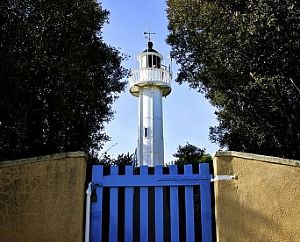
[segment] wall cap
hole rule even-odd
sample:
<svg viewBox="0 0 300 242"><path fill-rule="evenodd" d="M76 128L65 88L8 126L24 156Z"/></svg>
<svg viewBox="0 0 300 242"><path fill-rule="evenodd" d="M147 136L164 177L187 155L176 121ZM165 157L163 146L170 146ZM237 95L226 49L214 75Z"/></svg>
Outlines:
<svg viewBox="0 0 300 242"><path fill-rule="evenodd" d="M29 164L38 162L42 162L52 160L57 160L69 158L83 157L86 161L88 159L88 155L84 152L82 151L78 151L76 152L70 152L58 153L50 155L41 156L37 157L27 158L15 160L11 160L5 161L0 162L0 168L13 166Z"/></svg>
<svg viewBox="0 0 300 242"><path fill-rule="evenodd" d="M250 153L239 152L233 151L218 151L214 156L214 157L229 156L247 159L252 160L257 160L263 162L279 164L284 165L300 167L300 161L297 160L287 159L277 157L261 155Z"/></svg>

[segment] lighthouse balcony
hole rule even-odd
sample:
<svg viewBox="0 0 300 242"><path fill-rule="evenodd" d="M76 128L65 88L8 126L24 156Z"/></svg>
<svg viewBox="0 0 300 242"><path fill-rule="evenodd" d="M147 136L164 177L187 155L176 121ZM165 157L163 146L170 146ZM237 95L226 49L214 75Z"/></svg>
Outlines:
<svg viewBox="0 0 300 242"><path fill-rule="evenodd" d="M139 68L134 70L130 73L129 80L130 89L131 94L135 96L139 96L140 89L145 87L148 86L155 86L159 87L162 91L162 96L167 96L171 91L171 73L164 68Z"/></svg>

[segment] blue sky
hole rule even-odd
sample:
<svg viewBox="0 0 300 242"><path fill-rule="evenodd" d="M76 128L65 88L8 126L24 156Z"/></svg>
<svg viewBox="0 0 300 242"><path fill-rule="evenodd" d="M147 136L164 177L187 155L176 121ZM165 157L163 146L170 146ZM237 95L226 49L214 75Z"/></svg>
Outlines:
<svg viewBox="0 0 300 242"><path fill-rule="evenodd" d="M137 54L146 48L147 41L144 37L143 33L149 30L156 33L152 38L154 45L154 49L161 53L165 58L169 56L170 48L165 41L168 34L167 26L166 1L162 0L149 1L133 0L124 0L120 1L106 0L101 0L103 8L110 11L109 24L104 25L103 34L104 41L117 48L124 54L130 55L129 59L123 63L124 67L133 69L137 67L136 58ZM212 155L219 149L217 145L210 142L208 137L209 127L217 124L212 105L205 99L203 95L194 90L189 88L186 84L180 85L173 80L172 85L172 91L170 95L163 99L165 156L165 163L174 159L172 155L176 152L178 145L183 145L188 142L201 148L206 148L206 151ZM129 93L127 85L125 92L120 94L119 99L114 103L113 108L115 112L114 120L106 125L106 132L111 137L111 141L107 142L100 154L106 151L115 158L119 154L128 152L133 153L136 147L137 141L138 109L138 100ZM173 79L177 76L177 67L173 64Z"/></svg>

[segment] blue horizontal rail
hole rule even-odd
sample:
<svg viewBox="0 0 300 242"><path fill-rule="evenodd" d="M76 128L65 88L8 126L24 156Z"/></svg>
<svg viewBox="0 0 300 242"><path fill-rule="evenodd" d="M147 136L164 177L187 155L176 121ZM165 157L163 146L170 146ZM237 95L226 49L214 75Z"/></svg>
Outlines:
<svg viewBox="0 0 300 242"><path fill-rule="evenodd" d="M177 176L167 175L160 176L152 175L122 175L116 176L112 175L105 176L95 184L100 186L107 187L141 187L174 186L187 186L200 185L204 182L211 179L211 176L195 175L175 175Z"/></svg>

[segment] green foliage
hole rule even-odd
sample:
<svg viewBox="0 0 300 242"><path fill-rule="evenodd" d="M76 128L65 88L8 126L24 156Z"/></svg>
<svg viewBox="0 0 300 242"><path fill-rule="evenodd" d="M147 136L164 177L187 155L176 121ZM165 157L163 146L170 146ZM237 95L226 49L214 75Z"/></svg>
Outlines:
<svg viewBox="0 0 300 242"><path fill-rule="evenodd" d="M212 162L212 157L208 154L205 151L205 149L201 149L195 146L188 143L187 144L183 146L179 145L177 149L177 152L174 154L173 155L176 159L176 160L172 162L176 165L197 164L204 162L208 163L211 162Z"/></svg>
<svg viewBox="0 0 300 242"><path fill-rule="evenodd" d="M172 47L172 55L181 66L177 82L188 82L192 87L204 92L206 96L217 109L216 113L219 121L219 126L210 128L210 136L212 141L217 142L223 147L233 150L300 159L300 60L298 52L300 45L300 2L296 0L271 1L263 0L216 0L212 1L184 0L168 0L169 35L167 41Z"/></svg>
<svg viewBox="0 0 300 242"><path fill-rule="evenodd" d="M134 154L129 154L129 152L126 154L122 154L118 155L116 159L112 158L109 154L105 153L104 153L102 157L100 157L99 161L96 163L98 163L105 166L113 166L113 165L117 166L121 166L132 165L133 159Z"/></svg>
<svg viewBox="0 0 300 242"><path fill-rule="evenodd" d="M48 154L57 152L83 150L94 156L108 138L104 131L104 123L109 121L112 117L111 105L118 95L124 88L125 83L119 80L126 74L121 65L122 57L119 51L103 42L101 32L104 23L108 21L108 13L94 0L61 1L57 0L50 1L22 0L9 1L5 0L0 2L0 127L0 160L11 159Z"/></svg>

